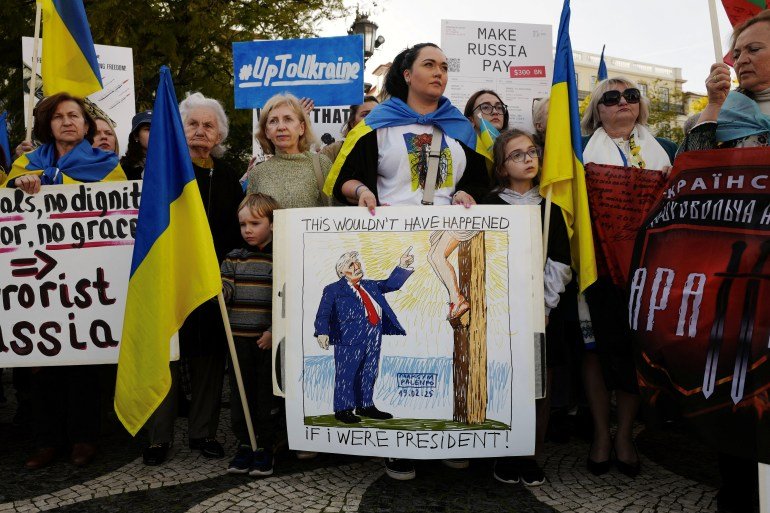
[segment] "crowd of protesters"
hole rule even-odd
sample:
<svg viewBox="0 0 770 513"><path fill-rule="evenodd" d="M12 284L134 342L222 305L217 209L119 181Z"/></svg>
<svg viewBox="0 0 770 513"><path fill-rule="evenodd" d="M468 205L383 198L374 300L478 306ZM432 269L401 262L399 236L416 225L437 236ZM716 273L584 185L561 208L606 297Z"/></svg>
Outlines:
<svg viewBox="0 0 770 513"><path fill-rule="evenodd" d="M233 430L240 443L226 471L261 476L272 475L282 405L271 393L270 332L273 210L353 204L374 211L382 205L539 205L546 208L538 189L549 100L538 98L533 109L535 135L510 125L507 105L494 90L481 90L470 96L462 112L443 95L449 79L447 57L437 45L424 42L398 53L386 77L382 98L367 97L362 105L354 105L342 132L350 138L320 149L307 114L313 103L285 93L271 98L262 110L255 138L270 158L240 171L223 162L229 123L221 103L198 93L190 94L179 105L192 163L222 270L224 296L234 311L231 322L258 447L254 452L248 439L243 409L235 396L231 401ZM541 484L547 479L536 458L549 432L557 441L561 416L548 419L553 409L574 410L585 404L592 426L585 470L599 476L614 469L632 478L643 471L633 438L633 424L638 419L639 397L623 291L604 278L578 295L570 267L569 240L561 211L553 204L545 272L547 394L537 405L536 455L498 459L493 466L495 479L504 483ZM5 169L3 184L35 195L46 185L142 178L152 123L152 111L134 116L125 153L121 159L113 122L105 116L92 114L81 99L59 94L40 101L34 115L34 140L19 143L16 161ZM187 411L189 447L212 459L226 456L217 438L224 375L229 367L233 396L238 394L226 352L225 331L215 303L205 303L191 314L180 332L181 361L171 362L172 390L146 425L149 443L143 455L145 465L163 465L173 442L174 422L181 407ZM46 466L67 450L73 465L87 465L98 453L99 424L115 367L83 365L13 370L20 412L32 428L38 449L25 464L30 470ZM647 125L650 103L633 81L617 76L598 82L582 120L584 161L668 172L678 149L672 141L655 137ZM718 144L719 121L733 109L755 107L764 116L770 115L770 12L765 11L736 29L731 44L739 85L739 105L725 104L731 84L729 67L721 63L712 65L707 81L708 103L678 151L723 147L768 146L768 130L746 130ZM724 481L717 500L725 511L746 511L756 489L756 463L720 454L720 465ZM459 293L456 274L446 258L474 233L455 232L432 239L431 264L448 289L450 320L468 310L467 300ZM426 151L412 156L404 138L442 139L439 171L433 170ZM475 147L483 119L500 132L492 150L492 171ZM386 459L386 472L393 479L406 480L416 477L412 460ZM374 405L359 404L354 411L334 412L340 422L355 423L360 416L385 417ZM334 168L332 197L324 195L323 186ZM468 466L468 460L446 460L442 463L459 470ZM372 115L372 131L353 130ZM581 376L583 388L577 391L570 376ZM613 431L611 419L613 401L618 423ZM552 396L570 398L558 405L550 401ZM595 345L584 345L584 337L595 338ZM315 453L297 453L299 458L311 458Z"/></svg>

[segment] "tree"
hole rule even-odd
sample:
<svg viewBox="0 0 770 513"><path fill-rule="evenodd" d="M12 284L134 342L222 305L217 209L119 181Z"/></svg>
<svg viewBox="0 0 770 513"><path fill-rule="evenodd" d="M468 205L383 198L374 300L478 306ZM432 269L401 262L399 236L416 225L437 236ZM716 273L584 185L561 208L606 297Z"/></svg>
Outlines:
<svg viewBox="0 0 770 513"><path fill-rule="evenodd" d="M199 91L222 102L229 116L230 128L228 160L241 160L251 153L252 129L252 114L250 110L235 110L233 96L232 42L261 39L297 38L314 36L320 21L341 17L344 13L342 0L130 0L84 0L94 41L99 44L133 47L137 110L152 108L159 67L164 64L171 69L177 94L181 100L189 92ZM35 10L35 0L6 0L0 26L4 36L0 44L0 63L5 79L0 88L0 102L10 113L13 141L23 138L23 114L20 59L22 35L32 36Z"/></svg>
<svg viewBox="0 0 770 513"><path fill-rule="evenodd" d="M682 142L684 138L684 133L682 128L679 124L679 116L683 114L683 95L681 90L675 88L673 92L661 88L658 80L655 80L647 89L647 96L650 101L648 124L654 134L658 137L663 137L671 140L678 144Z"/></svg>

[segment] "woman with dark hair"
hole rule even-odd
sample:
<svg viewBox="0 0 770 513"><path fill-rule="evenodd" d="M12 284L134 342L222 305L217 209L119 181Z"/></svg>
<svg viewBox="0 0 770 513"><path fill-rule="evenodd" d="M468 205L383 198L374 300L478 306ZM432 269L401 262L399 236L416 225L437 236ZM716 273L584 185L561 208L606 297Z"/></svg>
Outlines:
<svg viewBox="0 0 770 513"><path fill-rule="evenodd" d="M480 124L478 118L481 117L487 121L499 131L507 129L509 121L509 115L507 106L495 91L485 89L476 92L467 100L463 114L473 125L477 132L480 130Z"/></svg>
<svg viewBox="0 0 770 513"><path fill-rule="evenodd" d="M137 180L142 179L144 170L146 156L149 140L149 136L152 117L152 111L145 111L136 114L132 119L132 127L128 139L128 146L125 154L121 159L121 164L129 180Z"/></svg>
<svg viewBox="0 0 770 513"><path fill-rule="evenodd" d="M422 43L402 51L394 60L385 80L385 90L391 97L377 107L349 133L327 180L325 190L344 204L364 206L373 213L376 205L458 204L468 207L476 203L487 192L489 185L484 156L475 151L477 136L468 120L443 96L448 80L448 59L439 47L431 43ZM414 463L410 460L389 458L386 462L386 474L401 481L415 478ZM440 138L436 176L434 180L427 180L430 156L435 137ZM370 404L358 404L356 411L359 416L363 409L372 418L390 418L390 414L380 412ZM468 460L444 460L449 467L464 468L468 466Z"/></svg>
<svg viewBox="0 0 770 513"><path fill-rule="evenodd" d="M96 126L95 121L87 111L83 100L72 96L67 93L58 93L42 100L35 108L33 136L43 144L36 149L19 157L13 164L11 171L3 185L9 187L17 187L30 194L39 193L41 185L126 180L125 175L118 161L117 155L92 147Z"/></svg>
<svg viewBox="0 0 770 513"><path fill-rule="evenodd" d="M349 107L350 111L348 119L343 128L342 135L345 136L362 120L380 103L376 97L368 95L364 97L364 102L359 105L352 105ZM320 151L325 155L333 162L336 158L345 140L343 139L327 145Z"/></svg>
<svg viewBox="0 0 770 513"><path fill-rule="evenodd" d="M63 92L43 99L34 111L33 136L43 144L38 148L17 158L5 185L18 188L30 194L39 193L41 186L68 183L126 180L115 153L91 147L97 124L86 110L83 100ZM30 404L32 411L32 425L37 451L25 464L28 469L37 469L50 464L61 450L71 445L70 461L77 466L87 465L97 453L96 441L100 430L100 365L66 365L53 367L42 367L31 374Z"/></svg>
<svg viewBox="0 0 770 513"><path fill-rule="evenodd" d="M419 205L423 203L446 205L451 204L473 205L488 189L488 180L483 156L475 152L476 136L472 126L443 94L447 85L448 67L446 56L439 47L431 43L422 43L401 52L394 60L385 80L385 90L392 97L379 105L348 135L327 181L327 190L333 185L333 195L343 203L364 206L373 212L377 204L402 205ZM442 137L437 177L428 190L433 190L433 197L424 198L429 150L435 132Z"/></svg>

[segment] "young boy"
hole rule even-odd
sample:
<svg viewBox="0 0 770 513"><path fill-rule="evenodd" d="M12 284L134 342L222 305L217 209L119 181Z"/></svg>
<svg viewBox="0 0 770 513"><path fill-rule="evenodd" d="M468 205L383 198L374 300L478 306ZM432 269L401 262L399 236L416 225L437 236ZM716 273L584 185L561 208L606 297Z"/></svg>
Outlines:
<svg viewBox="0 0 770 513"><path fill-rule="evenodd" d="M221 266L224 298L229 308L229 318L253 427L257 436L258 450L251 451L245 418L232 364L230 365L231 407L232 430L239 441L239 447L228 468L228 473L256 476L268 476L273 474L273 447L275 427L272 418L273 399L271 374L272 336L270 331L272 316L272 231L273 211L280 206L272 197L259 193L247 195L238 207L238 215L244 246L228 254Z"/></svg>

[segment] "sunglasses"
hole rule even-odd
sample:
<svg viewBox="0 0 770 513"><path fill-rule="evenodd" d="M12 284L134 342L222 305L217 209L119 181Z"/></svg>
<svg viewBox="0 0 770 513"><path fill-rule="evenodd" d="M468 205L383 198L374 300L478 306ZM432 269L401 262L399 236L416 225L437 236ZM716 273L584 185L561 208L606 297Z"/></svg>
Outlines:
<svg viewBox="0 0 770 513"><path fill-rule="evenodd" d="M526 152L515 150L506 157L505 161L511 160L516 163L524 162L527 156L533 159L542 157L542 149L538 147L531 147Z"/></svg>
<svg viewBox="0 0 770 513"><path fill-rule="evenodd" d="M491 115L496 111L499 113L504 114L507 110L507 105L501 103L497 103L493 105L485 102L477 106L474 110L480 110L483 114L487 115Z"/></svg>
<svg viewBox="0 0 770 513"><path fill-rule="evenodd" d="M633 88L627 88L622 92L615 90L608 91L603 94L598 103L608 106L614 106L620 103L621 96L630 104L635 104L641 102L641 93L639 89Z"/></svg>

